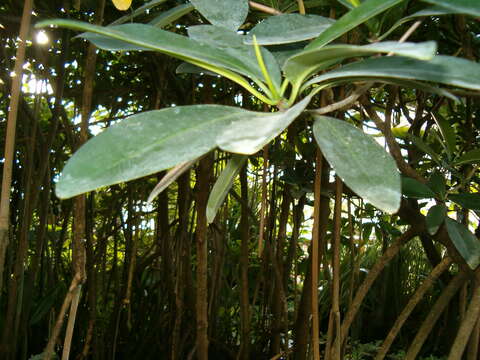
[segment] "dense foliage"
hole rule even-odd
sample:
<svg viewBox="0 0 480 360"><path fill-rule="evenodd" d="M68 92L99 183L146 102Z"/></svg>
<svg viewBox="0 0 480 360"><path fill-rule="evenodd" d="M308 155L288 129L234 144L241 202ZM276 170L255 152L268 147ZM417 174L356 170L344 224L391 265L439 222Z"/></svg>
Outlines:
<svg viewBox="0 0 480 360"><path fill-rule="evenodd" d="M34 4L31 23L22 12L32 1L4 0L0 6L0 130L4 140L2 196L0 202L0 359L193 359L440 359L477 359L480 339L480 228L479 224L480 102L480 5L474 0L284 0L253 2L238 0L177 2L173 0L133 1L131 11L127 0L42 1ZM16 134L7 129L13 113L17 114ZM22 85L16 106L15 80ZM27 31L27 42L21 41L22 25Z"/></svg>

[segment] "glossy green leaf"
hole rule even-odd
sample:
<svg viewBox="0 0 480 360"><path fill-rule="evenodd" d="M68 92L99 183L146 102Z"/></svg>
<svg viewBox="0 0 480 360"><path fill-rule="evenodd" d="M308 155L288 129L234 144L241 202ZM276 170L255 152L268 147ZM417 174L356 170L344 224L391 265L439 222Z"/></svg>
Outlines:
<svg viewBox="0 0 480 360"><path fill-rule="evenodd" d="M308 96L293 107L284 112L268 113L259 113L249 112L257 116L245 116L242 121L232 122L220 135L217 139L217 145L223 150L230 152L242 154L252 154L262 149L264 145L268 143L281 133L284 129L288 127L293 120L301 114L311 100L311 96Z"/></svg>
<svg viewBox="0 0 480 360"><path fill-rule="evenodd" d="M407 177L402 176L401 179L402 194L407 197L420 199L429 198L435 198L436 194L426 185L422 183L415 179Z"/></svg>
<svg viewBox="0 0 480 360"><path fill-rule="evenodd" d="M246 36L237 34L237 32L211 25L199 25L197 26L192 26L188 28L188 34L190 38L201 43L213 46L217 49L240 61L249 68L258 68L258 64L253 46L244 44L243 39ZM281 80L281 75L279 66L273 55L267 49L261 48L262 56L267 70L275 86L280 90Z"/></svg>
<svg viewBox="0 0 480 360"><path fill-rule="evenodd" d="M249 7L248 0L191 0L191 2L195 7L211 24L236 31L243 23L248 15Z"/></svg>
<svg viewBox="0 0 480 360"><path fill-rule="evenodd" d="M321 47L327 44L363 23L373 17L405 0L367 0L357 7L349 11L338 20L307 46L307 49L312 49Z"/></svg>
<svg viewBox="0 0 480 360"><path fill-rule="evenodd" d="M444 176L439 172L435 171L430 177L429 181L427 182L427 186L435 192L439 198L444 199L444 198L446 194L446 184Z"/></svg>
<svg viewBox="0 0 480 360"><path fill-rule="evenodd" d="M67 163L56 187L57 197L68 198L101 187L135 179L167 169L180 163L192 160L208 152L218 146L224 150L246 154L255 153L284 130L306 107L311 98L307 98L285 112L267 113L249 111L234 107L215 105L193 105L146 112L132 116L108 128L82 146Z"/></svg>
<svg viewBox="0 0 480 360"><path fill-rule="evenodd" d="M448 195L448 199L454 202L463 207L468 209L480 211L480 194L478 193L464 193L460 194L450 194Z"/></svg>
<svg viewBox="0 0 480 360"><path fill-rule="evenodd" d="M316 77L309 81L305 86L309 85L337 80L341 78L369 79L382 78L392 78L428 81L476 90L480 90L480 64L465 59L448 56L435 56L432 60L424 61L403 57L392 56L386 57L372 58L346 65L338 69Z"/></svg>
<svg viewBox="0 0 480 360"><path fill-rule="evenodd" d="M210 44L202 43L181 35L171 32L166 31L150 25L132 23L108 27L103 27L82 22L70 20L51 20L40 22L37 26L55 25L88 32L78 35L92 42L98 47L105 50L116 51L139 50L148 50L157 51L172 56L199 66L215 67L219 69L226 69L234 71L247 76L254 80L263 79L263 75L258 64L253 68L249 68L242 60L230 55Z"/></svg>
<svg viewBox="0 0 480 360"><path fill-rule="evenodd" d="M224 200L233 184L234 180L242 168L246 161L248 157L243 155L233 155L221 173L214 185L209 196L206 213L207 215L207 222L209 223L213 222L217 212Z"/></svg>
<svg viewBox="0 0 480 360"><path fill-rule="evenodd" d="M346 58L363 56L367 56L379 53L392 53L403 56L424 60L432 59L435 55L437 48L435 41L428 41L430 42L416 43L381 42L363 46L349 45L333 45L315 49L305 50L290 57L283 66L283 70L287 78L293 82L302 81L314 72L322 70L339 62Z"/></svg>
<svg viewBox="0 0 480 360"><path fill-rule="evenodd" d="M433 205L429 210L426 217L426 224L427 230L429 234L434 235L438 230L443 223L447 215L447 210L445 206L443 205Z"/></svg>
<svg viewBox="0 0 480 360"><path fill-rule="evenodd" d="M480 243L478 239L470 232L468 228L454 220L447 217L445 220L446 227L449 235L453 243L457 250L464 259L468 265L471 269L475 269L480 263Z"/></svg>
<svg viewBox="0 0 480 360"><path fill-rule="evenodd" d="M480 17L480 2L477 0L422 0L432 4L437 5L449 10L459 13L467 14L476 17Z"/></svg>
<svg viewBox="0 0 480 360"><path fill-rule="evenodd" d="M149 22L149 26L150 25L157 27L162 28L174 22L183 16L191 12L195 7L190 3L185 4L181 4L169 10L162 13Z"/></svg>
<svg viewBox="0 0 480 360"><path fill-rule="evenodd" d="M287 59L303 50L304 46L303 42L299 43L269 46L268 49L274 56L280 68L282 68L285 63Z"/></svg>
<svg viewBox="0 0 480 360"><path fill-rule="evenodd" d="M268 17L268 18L254 27L245 39L245 44L253 44L253 36L254 34L259 45L270 45L292 43L314 38L324 31L335 22L335 20L316 15L283 14L281 15Z"/></svg>
<svg viewBox="0 0 480 360"><path fill-rule="evenodd" d="M315 120L313 130L315 138L323 154L335 171L352 190L378 208L390 213L396 212L400 205L401 192L400 177L393 159L373 138L347 122L324 116L314 116Z"/></svg>
<svg viewBox="0 0 480 360"><path fill-rule="evenodd" d="M455 165L459 165L471 163L480 163L480 149L474 149L465 153L458 158L452 163Z"/></svg>

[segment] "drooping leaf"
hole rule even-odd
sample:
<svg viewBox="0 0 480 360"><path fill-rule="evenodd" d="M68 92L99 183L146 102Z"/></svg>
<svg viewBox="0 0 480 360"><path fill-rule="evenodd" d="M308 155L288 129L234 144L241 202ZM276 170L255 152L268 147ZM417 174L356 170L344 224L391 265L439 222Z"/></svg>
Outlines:
<svg viewBox="0 0 480 360"><path fill-rule="evenodd" d="M391 157L373 138L347 122L324 116L314 116L315 120L313 128L315 138L323 154L335 171L352 190L380 209L390 213L396 212L400 205L401 192L400 177L394 161Z"/></svg>
<svg viewBox="0 0 480 360"><path fill-rule="evenodd" d="M166 2L166 0L153 0L147 3L146 3L125 16L123 16L108 25L116 25L124 23L128 21L130 21L136 16L144 14L147 10L151 9L156 6Z"/></svg>
<svg viewBox="0 0 480 360"><path fill-rule="evenodd" d="M455 165L460 165L470 163L480 163L480 149L474 149L465 153L458 158L452 163Z"/></svg>
<svg viewBox="0 0 480 360"><path fill-rule="evenodd" d="M234 180L240 171L248 157L243 155L233 155L227 164L227 166L223 170L214 185L210 193L207 205L207 222L209 223L213 222L217 212L224 200L233 184Z"/></svg>
<svg viewBox="0 0 480 360"><path fill-rule="evenodd" d="M236 31L243 23L248 15L249 7L248 0L190 0L195 7L211 24Z"/></svg>
<svg viewBox="0 0 480 360"><path fill-rule="evenodd" d="M321 48L307 49L294 55L287 60L283 67L284 74L291 82L302 81L313 73L323 69L341 61L346 58L363 56L367 56L379 53L392 53L403 56L424 60L432 59L435 55L437 47L435 42L432 41L420 43L402 43L390 41L392 42L381 42L363 46L349 45L334 45L326 46Z"/></svg>
<svg viewBox="0 0 480 360"><path fill-rule="evenodd" d="M306 83L305 87L309 86L316 83L322 83L332 81L337 81L341 78L360 79L391 78L408 79L434 82L454 86L477 90L480 90L480 64L465 59L448 56L439 56L427 61L423 61L409 58L393 56L389 57L370 58L365 60L346 65L340 68L316 77Z"/></svg>
<svg viewBox="0 0 480 360"><path fill-rule="evenodd" d="M286 111L273 113L254 112L228 106L212 105L193 105L146 112L132 116L108 128L82 146L67 163L56 187L57 197L68 198L101 187L135 179L167 169L180 163L192 160L208 152L218 146L224 150L246 154L255 153L285 129L306 107L311 98L307 98Z"/></svg>
<svg viewBox="0 0 480 360"><path fill-rule="evenodd" d="M323 32L313 41L307 46L307 49L312 49L321 47L327 44L363 23L373 17L403 1L404 0L367 0L357 7L349 11L339 19L331 26Z"/></svg>
<svg viewBox="0 0 480 360"><path fill-rule="evenodd" d="M425 142L421 138L409 133L408 135L408 139L416 146L426 154L430 156L430 158L438 164L442 163L441 162L438 154Z"/></svg>
<svg viewBox="0 0 480 360"><path fill-rule="evenodd" d="M190 3L182 4L177 6L162 13L149 22L149 26L150 25L157 27L162 28L168 25L194 10L194 6Z"/></svg>
<svg viewBox="0 0 480 360"><path fill-rule="evenodd" d="M253 44L253 36L254 34L259 45L270 45L292 43L307 40L316 37L335 22L335 20L316 15L283 14L281 15L268 17L267 19L255 26L244 40L246 44Z"/></svg>
<svg viewBox="0 0 480 360"><path fill-rule="evenodd" d="M433 205L429 210L426 217L426 224L427 230L429 234L434 235L438 230L442 224L447 215L447 210L445 206L443 205Z"/></svg>
<svg viewBox="0 0 480 360"><path fill-rule="evenodd" d="M439 114L435 114L433 117L436 123L445 142L446 147L447 151L450 155L455 152L456 144L456 135L454 129L448 121Z"/></svg>
<svg viewBox="0 0 480 360"><path fill-rule="evenodd" d="M200 67L187 62L185 62L181 64L176 68L176 73L179 74L185 73L192 74L206 75L213 76L219 76L219 74L212 71L206 70Z"/></svg>
<svg viewBox="0 0 480 360"><path fill-rule="evenodd" d="M437 6L433 6L426 9L423 9L413 14L403 18L399 20L386 32L379 37L380 41L384 39L400 26L410 21L425 17L432 16L437 16L451 14L457 12L444 8Z"/></svg>
<svg viewBox="0 0 480 360"><path fill-rule="evenodd" d="M244 44L243 39L246 36L238 34L234 31L211 25L199 25L197 26L192 26L188 28L188 34L190 38L199 42L213 46L217 49L237 59L249 68L258 68L258 63L255 54L254 46ZM279 66L273 55L267 49L263 48L261 50L263 59L270 77L279 91L281 84L281 75Z"/></svg>
<svg viewBox="0 0 480 360"><path fill-rule="evenodd" d="M435 198L436 194L426 185L422 183L415 179L407 177L402 176L401 178L402 194L407 197L420 199L427 198Z"/></svg>
<svg viewBox="0 0 480 360"><path fill-rule="evenodd" d="M437 5L449 10L459 13L467 14L476 17L480 17L480 2L476 0L422 0L432 4Z"/></svg>
<svg viewBox="0 0 480 360"><path fill-rule="evenodd" d="M446 217L445 222L448 233L453 243L457 250L464 259L468 265L471 269L475 269L480 263L480 243L478 239L470 232L468 228L454 220Z"/></svg>
<svg viewBox="0 0 480 360"><path fill-rule="evenodd" d="M192 167L193 165L198 159L194 159L177 165L168 171L157 184L151 192L148 197L147 202L152 202L154 198L155 198L161 193L172 183L180 176Z"/></svg>
<svg viewBox="0 0 480 360"><path fill-rule="evenodd" d="M49 25L55 25L69 28L77 30L88 31L78 36L88 39L101 49L113 51L146 50L157 51L203 67L206 66L208 68L215 67L219 69L227 69L249 77L254 80L263 79L263 75L258 65L254 68L250 68L239 59L224 52L211 45L199 42L189 38L172 32L166 31L150 25L132 23L108 27L103 27L78 21L58 19L39 22L36 26L41 27Z"/></svg>
<svg viewBox="0 0 480 360"><path fill-rule="evenodd" d="M439 197L443 200L446 194L446 184L444 176L439 172L435 171L431 176L428 182L427 181L427 186L434 191L437 195Z"/></svg>
<svg viewBox="0 0 480 360"><path fill-rule="evenodd" d="M448 199L467 209L475 210L479 211L480 209L480 194L478 193L464 193L460 194L450 194L448 195Z"/></svg>

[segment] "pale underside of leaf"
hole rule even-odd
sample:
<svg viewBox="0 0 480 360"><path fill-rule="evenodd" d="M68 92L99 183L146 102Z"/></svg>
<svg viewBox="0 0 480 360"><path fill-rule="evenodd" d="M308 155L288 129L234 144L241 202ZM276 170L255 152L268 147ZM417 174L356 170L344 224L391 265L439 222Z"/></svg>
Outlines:
<svg viewBox="0 0 480 360"><path fill-rule="evenodd" d="M305 84L305 88L314 84L340 80L341 79L362 79L389 78L406 79L426 81L476 90L480 90L480 64L465 59L448 56L441 56L439 55L430 60L425 61L402 57L394 56L388 57L372 58L346 65L342 67L311 79Z"/></svg>
<svg viewBox="0 0 480 360"><path fill-rule="evenodd" d="M237 30L243 23L248 15L249 7L248 0L190 0L195 7L211 24L233 30Z"/></svg>
<svg viewBox="0 0 480 360"><path fill-rule="evenodd" d="M248 68L258 68L258 63L255 54L254 46L244 44L243 40L246 36L237 34L237 32L211 25L197 25L188 28L188 34L190 38L198 42L210 45L230 56L239 60ZM266 68L277 89L280 89L281 83L281 74L279 66L273 55L266 49L262 47L261 52Z"/></svg>
<svg viewBox="0 0 480 360"><path fill-rule="evenodd" d="M388 42L382 42L363 46L349 45L332 45L310 50L305 50L294 55L285 62L283 69L286 77L293 82L302 81L311 74L331 66L347 58L363 56L367 56L379 53L387 53L424 60L432 59L435 55L437 48L436 43L431 41L420 43L402 43L390 41Z"/></svg>
<svg viewBox="0 0 480 360"><path fill-rule="evenodd" d="M227 151L245 154L255 153L284 130L306 107L311 98L306 98L285 112L267 113L249 111L234 107L215 105L196 105L171 108L147 112L132 116L119 123L112 126L86 143L74 154L65 167L56 188L57 195L61 198L68 198L101 187L135 179L167 169L180 163L191 161L217 147Z"/></svg>
<svg viewBox="0 0 480 360"><path fill-rule="evenodd" d="M253 44L253 36L254 34L259 45L272 45L292 43L315 38L333 24L335 20L316 15L283 14L276 16L272 16L261 22L254 27L245 38L244 42L247 44Z"/></svg>

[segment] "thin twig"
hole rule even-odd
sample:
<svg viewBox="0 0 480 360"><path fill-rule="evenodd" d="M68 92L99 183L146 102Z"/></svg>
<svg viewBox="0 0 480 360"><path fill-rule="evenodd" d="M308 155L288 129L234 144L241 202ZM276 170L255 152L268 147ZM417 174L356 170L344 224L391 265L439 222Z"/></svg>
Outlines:
<svg viewBox="0 0 480 360"><path fill-rule="evenodd" d="M279 15L283 13L278 10L253 1L249 1L249 4L251 8L261 11L268 14L275 15Z"/></svg>
<svg viewBox="0 0 480 360"><path fill-rule="evenodd" d="M371 119L384 136L390 151L390 153L395 160L398 167L402 173L419 181L426 184L426 179L422 177L419 173L408 164L403 157L400 147L396 141L391 131L391 128L385 124L375 110L374 110L372 105L366 97L365 97L362 102L363 107Z"/></svg>
<svg viewBox="0 0 480 360"><path fill-rule="evenodd" d="M303 15L307 14L306 13L304 2L303 0L297 0L298 5L299 9L299 13Z"/></svg>
<svg viewBox="0 0 480 360"><path fill-rule="evenodd" d="M374 83L370 82L362 86L357 88L358 89L353 90L349 96L335 103L317 109L311 110L309 112L316 115L322 115L336 111L341 110L357 101Z"/></svg>

